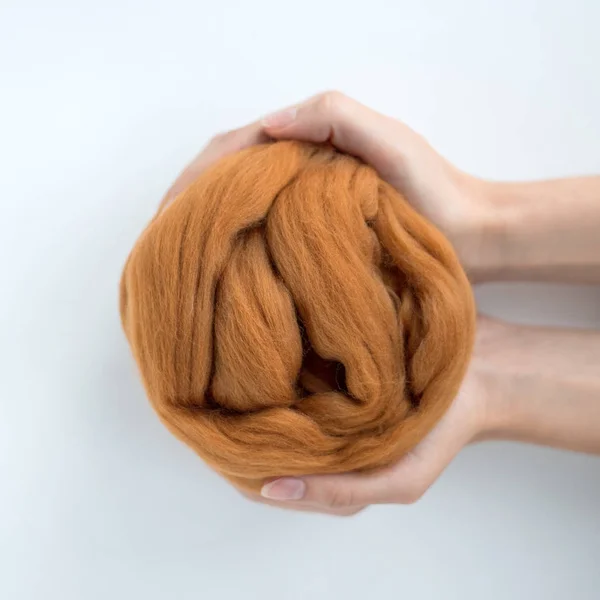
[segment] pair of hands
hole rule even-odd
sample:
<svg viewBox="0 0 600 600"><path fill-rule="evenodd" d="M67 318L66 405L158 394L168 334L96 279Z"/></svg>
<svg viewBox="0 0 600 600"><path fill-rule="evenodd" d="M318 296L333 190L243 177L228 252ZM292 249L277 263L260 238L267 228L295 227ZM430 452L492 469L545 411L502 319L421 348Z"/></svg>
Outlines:
<svg viewBox="0 0 600 600"><path fill-rule="evenodd" d="M193 182L204 169L221 158L247 147L274 139L292 139L318 143L329 142L341 151L357 156L375 168L381 176L398 189L414 207L431 221L451 240L470 278L476 280L478 248L485 236L487 224L492 222L485 198L485 183L460 171L438 154L424 139L401 122L384 116L337 92L328 92L242 128L215 137L181 174L163 199L163 207ZM316 475L299 478L280 478L265 484L261 495L246 495L254 500L289 508L351 516L372 503L412 503L420 498L462 448L475 439L484 437L492 428L494 411L486 394L477 360L478 349L500 324L488 319L480 319L474 358L459 394L445 416L425 439L395 465L371 474Z"/></svg>

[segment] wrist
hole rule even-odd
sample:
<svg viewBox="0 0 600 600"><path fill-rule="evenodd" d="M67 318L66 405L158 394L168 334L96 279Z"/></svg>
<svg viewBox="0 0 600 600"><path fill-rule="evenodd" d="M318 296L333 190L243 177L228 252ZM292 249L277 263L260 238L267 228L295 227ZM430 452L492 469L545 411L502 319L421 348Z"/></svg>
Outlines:
<svg viewBox="0 0 600 600"><path fill-rule="evenodd" d="M475 440L508 440L532 443L600 455L600 381L596 356L600 356L600 333L570 329L519 326L488 319L481 319L471 366L471 376L476 383L476 396L480 399L482 418Z"/></svg>
<svg viewBox="0 0 600 600"><path fill-rule="evenodd" d="M512 368L506 363L505 350L509 340L517 334L517 327L506 322L486 317L479 317L476 340L470 370L472 377L476 382L478 400L480 404L478 427L474 441L497 439L508 439L512 437L511 431L515 422L517 410L517 400L515 392L519 386Z"/></svg>
<svg viewBox="0 0 600 600"><path fill-rule="evenodd" d="M461 215L453 227L453 231L450 236L468 277L472 283L481 283L494 278L495 274L504 269L506 237L506 217L504 208L498 201L497 183L484 180L464 174L461 178L461 186L466 208L465 214Z"/></svg>

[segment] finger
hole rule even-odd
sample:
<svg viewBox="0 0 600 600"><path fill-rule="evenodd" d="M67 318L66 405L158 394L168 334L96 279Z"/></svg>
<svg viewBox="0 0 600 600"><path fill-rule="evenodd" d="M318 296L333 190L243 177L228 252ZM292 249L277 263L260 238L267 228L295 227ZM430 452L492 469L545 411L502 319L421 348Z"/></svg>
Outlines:
<svg viewBox="0 0 600 600"><path fill-rule="evenodd" d="M270 138L265 132L261 122L258 121L242 127L216 136L209 145L209 148L214 149L214 157L218 159L257 144L269 142Z"/></svg>
<svg viewBox="0 0 600 600"><path fill-rule="evenodd" d="M177 194L191 184L207 167L228 155L242 150L253 145L266 142L269 138L258 121L241 128L217 135L208 144L190 163L182 172L169 191L170 195Z"/></svg>
<svg viewBox="0 0 600 600"><path fill-rule="evenodd" d="M301 479L285 478L275 480L263 488L262 495L267 499L283 505L291 504L316 508L323 510L341 510L359 506L394 503L409 504L416 502L427 490L452 459L441 452L433 451L426 453L409 453L393 466L370 474L351 474L306 476ZM293 495L288 491L300 481L303 486L302 496Z"/></svg>
<svg viewBox="0 0 600 600"><path fill-rule="evenodd" d="M250 501L275 507L281 509L324 514L343 517L352 516L364 510L367 506L358 506L338 508L330 508L323 506L312 505L307 503L290 501L286 502L281 502L268 499L258 494L239 489L238 490L241 494Z"/></svg>
<svg viewBox="0 0 600 600"><path fill-rule="evenodd" d="M300 502L307 505L333 509L346 508L373 504L392 503L410 504L418 500L430 487L470 438L475 425L471 421L471 409L463 402L455 402L443 419L425 439L393 466L370 473L362 474L318 475L299 478L281 478L268 483L263 488L261 493L264 497L281 502Z"/></svg>
<svg viewBox="0 0 600 600"><path fill-rule="evenodd" d="M162 209L197 179L202 172L212 164L228 155L235 153L251 146L269 141L269 137L264 130L260 122L255 122L243 127L215 136L209 143L187 166L180 174L166 194L161 206Z"/></svg>
<svg viewBox="0 0 600 600"><path fill-rule="evenodd" d="M403 123L381 114L338 92L328 92L310 99L296 107L291 107L267 117L263 121L264 130L272 137L278 139L293 139L318 143L330 142L341 151L355 155L374 167L385 177L391 172L397 160L399 148L403 136L416 135Z"/></svg>
<svg viewBox="0 0 600 600"><path fill-rule="evenodd" d="M384 469L372 474L351 474L306 476L300 479L296 478L281 478L268 483L263 488L261 493L264 498L281 503L295 503L328 510L345 509L377 503L391 501L391 487L392 483L389 477L391 469Z"/></svg>

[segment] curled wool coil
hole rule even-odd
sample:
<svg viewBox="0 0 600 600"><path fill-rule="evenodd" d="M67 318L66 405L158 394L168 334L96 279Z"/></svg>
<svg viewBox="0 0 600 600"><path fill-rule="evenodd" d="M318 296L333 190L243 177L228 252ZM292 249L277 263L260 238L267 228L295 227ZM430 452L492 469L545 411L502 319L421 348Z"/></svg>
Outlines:
<svg viewBox="0 0 600 600"><path fill-rule="evenodd" d="M293 142L278 142L249 148L219 161L154 217L133 248L123 272L120 293L121 319L150 401L163 423L220 473L240 487L257 490L264 480L275 476L360 471L389 465L414 447L439 421L457 393L472 351L475 322L474 300L468 281L449 242L369 166L329 148Z"/></svg>

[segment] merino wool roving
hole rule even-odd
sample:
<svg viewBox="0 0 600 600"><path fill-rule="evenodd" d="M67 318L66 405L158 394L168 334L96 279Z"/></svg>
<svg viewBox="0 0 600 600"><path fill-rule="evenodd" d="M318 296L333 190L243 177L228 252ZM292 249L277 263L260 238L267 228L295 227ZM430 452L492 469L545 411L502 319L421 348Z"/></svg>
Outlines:
<svg viewBox="0 0 600 600"><path fill-rule="evenodd" d="M265 479L277 476L363 471L389 465L413 448L439 421L456 395L470 359L475 329L475 305L469 283L449 242L369 166L329 148L293 142L278 142L249 148L216 163L154 217L133 248L123 272L120 291L120 308L123 327L138 365L148 397L163 423L220 473L240 487L258 490Z"/></svg>

